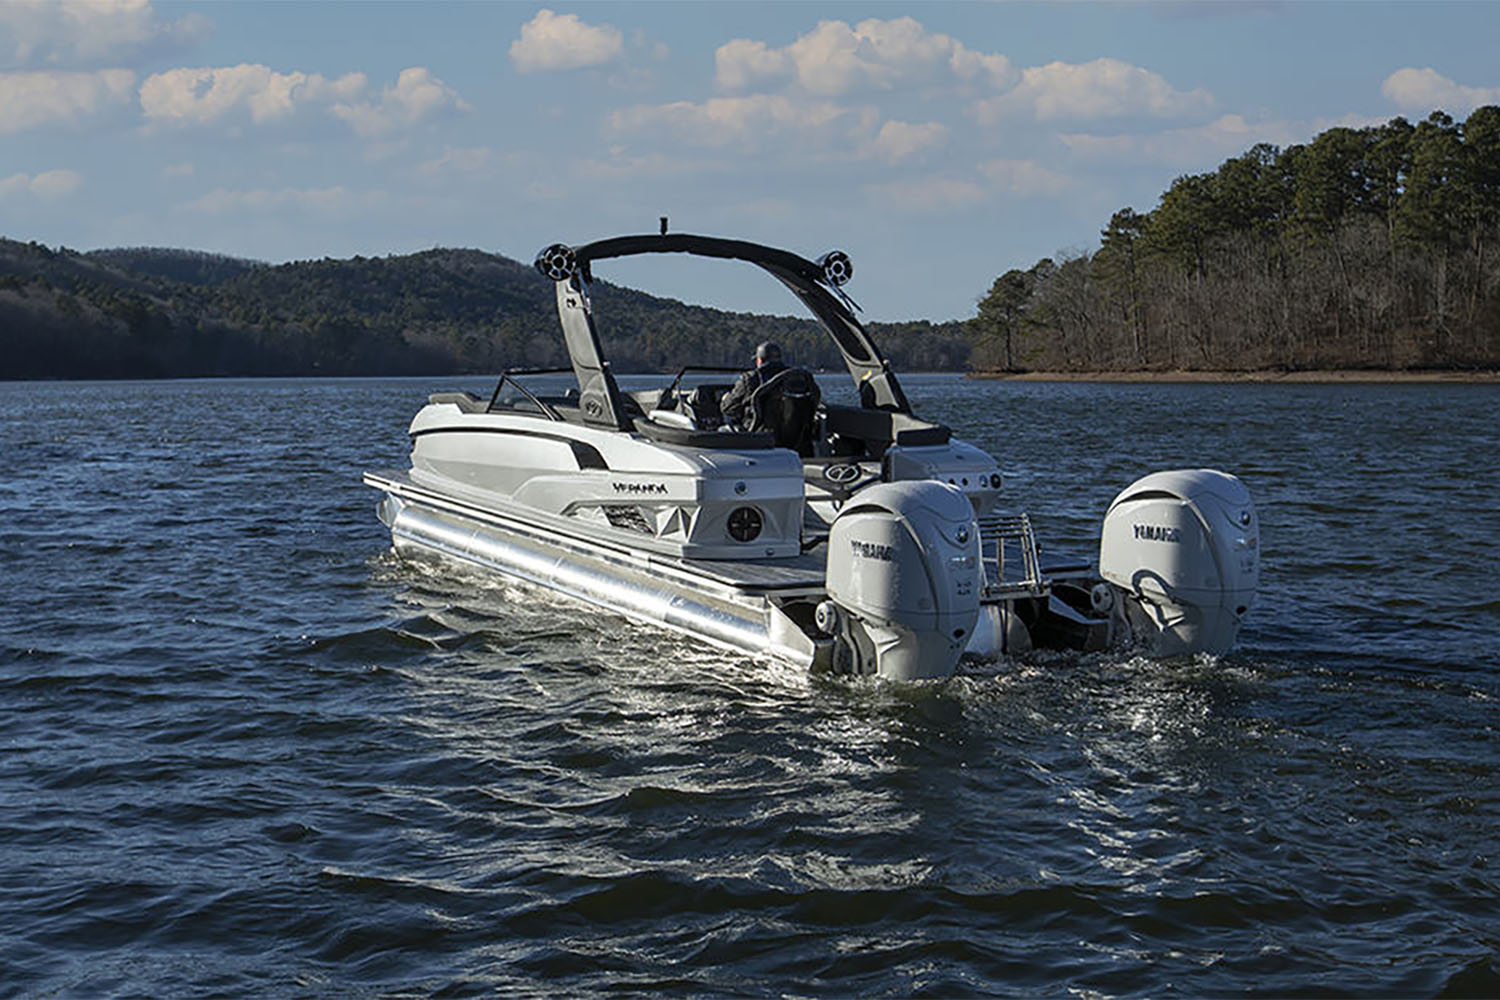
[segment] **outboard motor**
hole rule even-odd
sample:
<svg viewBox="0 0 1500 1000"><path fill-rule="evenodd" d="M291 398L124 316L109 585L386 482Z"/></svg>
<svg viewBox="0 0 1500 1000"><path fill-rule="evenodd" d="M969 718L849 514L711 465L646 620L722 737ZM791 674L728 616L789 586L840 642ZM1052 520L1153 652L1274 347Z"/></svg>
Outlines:
<svg viewBox="0 0 1500 1000"><path fill-rule="evenodd" d="M818 628L835 638L834 670L905 680L952 674L978 618L982 579L979 529L971 503L961 490L932 480L875 484L861 491L835 518L828 537L827 580L828 599L817 607Z"/></svg>
<svg viewBox="0 0 1500 1000"><path fill-rule="evenodd" d="M1115 620L1149 645L1154 655L1169 656L1202 652L1217 654L1227 652L1235 640L1243 618L1253 603L1259 572L1258 525L1249 490L1235 477L1212 469L1163 471L1143 477L1118 495L1106 513L1102 530L1099 573L1114 589ZM1096 594L1096 604L1109 604L1109 594Z"/></svg>

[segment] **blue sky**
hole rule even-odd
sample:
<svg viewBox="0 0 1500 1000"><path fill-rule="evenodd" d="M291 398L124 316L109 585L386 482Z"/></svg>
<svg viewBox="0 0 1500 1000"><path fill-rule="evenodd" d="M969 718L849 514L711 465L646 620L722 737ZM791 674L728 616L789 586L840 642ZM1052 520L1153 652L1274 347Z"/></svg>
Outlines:
<svg viewBox="0 0 1500 1000"><path fill-rule="evenodd" d="M188 247L271 261L402 253L438 246L476 247L528 261L542 245L652 230L668 214L674 230L750 238L814 256L832 247L849 251L856 268L850 291L872 320L966 318L998 272L1096 246L1098 230L1119 207L1147 210L1176 175L1208 170L1259 141L1287 146L1329 128L1500 103L1500 3L1211 2L1011 3L744 3L150 2L146 0L0 0L0 235L81 249L147 245ZM626 261L599 274L656 293L738 309L796 312L785 292L751 269L679 259Z"/></svg>

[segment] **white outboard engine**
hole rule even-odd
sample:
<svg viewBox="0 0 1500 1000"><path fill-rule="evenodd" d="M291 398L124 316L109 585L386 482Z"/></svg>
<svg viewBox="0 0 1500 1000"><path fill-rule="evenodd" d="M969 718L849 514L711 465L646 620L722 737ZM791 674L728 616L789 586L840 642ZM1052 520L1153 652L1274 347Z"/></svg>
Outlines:
<svg viewBox="0 0 1500 1000"><path fill-rule="evenodd" d="M833 522L827 542L827 600L817 607L818 628L835 637L834 670L903 680L951 675L969 640L978 616L982 581L979 530L972 505L961 489L930 480L872 484L848 503Z"/></svg>
<svg viewBox="0 0 1500 1000"><path fill-rule="evenodd" d="M1236 477L1213 469L1163 471L1143 477L1118 495L1107 510L1102 531L1099 567L1101 577L1114 587L1115 617L1158 656L1226 652L1234 643L1243 618L1253 603L1259 572L1258 523L1249 491Z"/></svg>

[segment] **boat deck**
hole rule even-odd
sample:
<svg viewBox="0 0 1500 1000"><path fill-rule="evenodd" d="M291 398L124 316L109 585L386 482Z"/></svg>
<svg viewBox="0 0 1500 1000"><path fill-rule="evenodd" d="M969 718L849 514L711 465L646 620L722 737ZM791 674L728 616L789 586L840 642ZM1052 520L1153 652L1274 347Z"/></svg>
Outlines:
<svg viewBox="0 0 1500 1000"><path fill-rule="evenodd" d="M824 583L826 567L826 552L822 547L795 557L777 559L745 560L666 559L694 572L726 584L746 589L767 590L815 586L821 588Z"/></svg>

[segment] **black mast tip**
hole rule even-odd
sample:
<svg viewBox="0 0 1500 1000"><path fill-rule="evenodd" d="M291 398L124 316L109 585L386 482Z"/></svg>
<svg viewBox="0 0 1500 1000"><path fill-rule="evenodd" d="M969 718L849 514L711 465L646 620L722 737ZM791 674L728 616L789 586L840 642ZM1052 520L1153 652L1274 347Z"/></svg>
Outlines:
<svg viewBox="0 0 1500 1000"><path fill-rule="evenodd" d="M666 216L659 217L660 225L660 235L663 236L667 235L668 229L668 217Z"/></svg>

